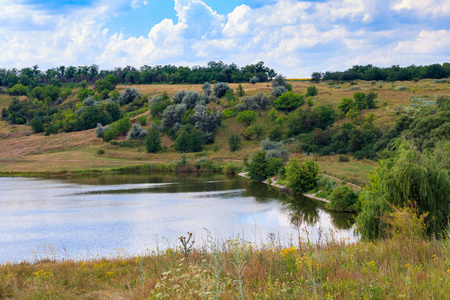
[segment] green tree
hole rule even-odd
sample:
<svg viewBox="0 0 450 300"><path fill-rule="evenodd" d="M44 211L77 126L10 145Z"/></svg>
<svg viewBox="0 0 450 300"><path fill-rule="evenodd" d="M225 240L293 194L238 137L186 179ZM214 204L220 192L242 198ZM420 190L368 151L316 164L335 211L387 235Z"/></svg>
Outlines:
<svg viewBox="0 0 450 300"><path fill-rule="evenodd" d="M192 152L199 152L203 150L203 146L205 142L205 137L202 131L197 129L193 129L191 134L190 137L190 145L189 150Z"/></svg>
<svg viewBox="0 0 450 300"><path fill-rule="evenodd" d="M188 133L186 129L182 129L175 142L174 148L178 151L184 153L189 151L191 147L191 137L189 133Z"/></svg>
<svg viewBox="0 0 450 300"><path fill-rule="evenodd" d="M242 147L242 142L240 137L239 134L235 133L233 133L229 136L228 141L229 147L231 152L234 152L240 150Z"/></svg>
<svg viewBox="0 0 450 300"><path fill-rule="evenodd" d="M352 98L349 98L345 97L338 103L337 108L339 112L342 116L345 116L347 112L351 109L355 107L355 103Z"/></svg>
<svg viewBox="0 0 450 300"><path fill-rule="evenodd" d="M269 166L268 163L266 156L266 152L265 151L257 150L252 156L250 163L248 167L248 175L251 179L259 181L263 181L267 179L268 177Z"/></svg>
<svg viewBox="0 0 450 300"><path fill-rule="evenodd" d="M398 139L395 146L395 150L387 157L379 162L375 173L371 176L369 184L363 190L359 198L361 210L357 217L357 225L363 239L373 240L381 237L385 226L380 219L386 212L392 212L391 205L398 208L403 208L407 206L411 206L416 209L419 215L428 213L425 222L428 226L427 230L429 235L433 234L440 236L448 225L448 220L450 216L450 182L448 160L448 141L431 151L421 152L410 143L402 139ZM446 153L442 156L442 149L447 149Z"/></svg>
<svg viewBox="0 0 450 300"><path fill-rule="evenodd" d="M247 110L245 111L239 112L237 117L236 120L237 122L245 124L246 126L250 126L256 119L257 113L251 110Z"/></svg>
<svg viewBox="0 0 450 300"><path fill-rule="evenodd" d="M162 150L160 134L158 130L153 127L152 127L148 133L146 137L144 142L148 153L156 153Z"/></svg>
<svg viewBox="0 0 450 300"><path fill-rule="evenodd" d="M327 206L330 210L341 212L352 212L356 211L356 204L358 200L358 195L354 192L347 186L339 186L333 190L328 198L330 202Z"/></svg>
<svg viewBox="0 0 450 300"><path fill-rule="evenodd" d="M236 93L238 97L242 97L245 96L245 92L241 84L239 84L237 90L236 88Z"/></svg>
<svg viewBox="0 0 450 300"><path fill-rule="evenodd" d="M296 159L291 159L288 163L286 170L287 187L295 194L302 193L312 190L317 184L319 167L315 161L308 159L301 163Z"/></svg>

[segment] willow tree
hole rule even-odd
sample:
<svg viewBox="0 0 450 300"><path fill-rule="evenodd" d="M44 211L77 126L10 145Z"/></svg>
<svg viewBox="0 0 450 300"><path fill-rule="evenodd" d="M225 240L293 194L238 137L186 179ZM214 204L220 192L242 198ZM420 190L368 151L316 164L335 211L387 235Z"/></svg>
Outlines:
<svg viewBox="0 0 450 300"><path fill-rule="evenodd" d="M361 194L360 199L361 210L357 218L358 229L364 239L372 240L381 237L384 225L381 220L382 215L391 211L393 207L401 208L411 206L421 215L426 213L427 234L440 236L447 226L450 215L450 178L447 160L438 158L443 156L442 151L443 147L446 153L444 157L448 156L448 142L441 144L432 151L421 152L411 144L401 139L397 141L396 150L388 157L380 161L375 173L371 177L369 185L365 187Z"/></svg>

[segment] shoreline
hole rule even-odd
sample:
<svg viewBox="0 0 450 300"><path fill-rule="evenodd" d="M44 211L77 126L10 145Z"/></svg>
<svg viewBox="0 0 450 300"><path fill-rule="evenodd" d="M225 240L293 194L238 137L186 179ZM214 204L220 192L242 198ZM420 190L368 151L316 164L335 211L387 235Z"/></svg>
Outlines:
<svg viewBox="0 0 450 300"><path fill-rule="evenodd" d="M269 179L266 180L261 182L262 183L275 187L279 189L283 192L290 193L290 191L286 186L277 184L275 183L269 183ZM315 200L321 201L325 203L330 203L330 201L324 198L316 197L316 194L299 194L301 195L308 198ZM244 172L240 172L242 173L238 173L237 175L245 178L250 179L246 174L248 174Z"/></svg>

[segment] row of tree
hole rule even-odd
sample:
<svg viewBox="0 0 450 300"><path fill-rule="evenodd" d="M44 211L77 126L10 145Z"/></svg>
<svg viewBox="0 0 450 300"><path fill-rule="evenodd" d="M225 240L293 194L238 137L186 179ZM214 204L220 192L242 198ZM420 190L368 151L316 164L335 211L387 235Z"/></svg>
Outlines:
<svg viewBox="0 0 450 300"><path fill-rule="evenodd" d="M85 81L93 85L98 79L103 79L109 75L113 75L117 78L115 83L124 84L149 84L153 83L194 84L198 84L206 82L226 82L230 83L249 82L263 82L273 79L277 74L273 69L266 67L262 61L242 67L239 67L233 63L228 65L221 61L211 61L205 66L199 66L189 67L168 65L162 66L153 66L144 65L138 69L130 66L123 68L116 68L113 70L100 70L97 65L75 67L71 66L67 67L63 66L42 71L36 66L19 69L0 69L0 86L12 87L18 83L31 89L42 84L52 84L58 86L69 83L79 83Z"/></svg>
<svg viewBox="0 0 450 300"><path fill-rule="evenodd" d="M401 67L398 65L394 65L390 67L384 68L377 67L370 64L365 66L360 65L356 65L345 71L333 71L335 72L328 71L324 73L318 72L312 73L312 81L329 80L348 81L357 80L378 81L376 80L391 81L406 81L431 78L429 79L439 79L447 77L450 77L450 63L444 63L442 64L434 64L427 66L417 66L413 65L406 67Z"/></svg>

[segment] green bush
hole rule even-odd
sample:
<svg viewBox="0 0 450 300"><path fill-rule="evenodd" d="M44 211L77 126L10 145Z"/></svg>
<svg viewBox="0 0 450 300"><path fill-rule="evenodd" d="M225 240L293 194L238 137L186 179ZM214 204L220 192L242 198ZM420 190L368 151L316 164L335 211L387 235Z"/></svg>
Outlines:
<svg viewBox="0 0 450 300"><path fill-rule="evenodd" d="M132 125L130 118L126 117L127 118L123 118L117 121L115 125L117 135L118 134L125 134L131 129Z"/></svg>
<svg viewBox="0 0 450 300"><path fill-rule="evenodd" d="M316 85L308 87L307 88L306 96L308 97L311 96L316 96L318 93L318 89L314 86Z"/></svg>
<svg viewBox="0 0 450 300"><path fill-rule="evenodd" d="M256 119L257 113L251 110L247 110L245 111L239 112L236 120L238 121L236 122L242 123L248 126L250 126Z"/></svg>
<svg viewBox="0 0 450 300"><path fill-rule="evenodd" d="M327 208L334 211L343 212L352 212L356 211L355 206L358 200L358 195L346 186L339 186L333 190L328 198L328 200L331 202L327 204Z"/></svg>
<svg viewBox="0 0 450 300"><path fill-rule="evenodd" d="M228 141L229 147L231 152L234 152L240 150L242 147L242 143L241 139L237 133L232 133L228 139Z"/></svg>
<svg viewBox="0 0 450 300"><path fill-rule="evenodd" d="M268 162L266 158L266 152L264 151L258 150L253 154L250 162L248 166L248 175L251 179L259 181L263 181L267 179L269 175L268 174Z"/></svg>
<svg viewBox="0 0 450 300"><path fill-rule="evenodd" d="M288 182L287 186L294 194L303 193L312 190L317 185L319 168L318 164L314 161L309 159L305 160L304 163L300 163L297 159L291 159L288 163L286 170L286 179Z"/></svg>
<svg viewBox="0 0 450 300"><path fill-rule="evenodd" d="M106 153L105 152L103 149L99 149L97 152L98 155L102 155Z"/></svg>
<svg viewBox="0 0 450 300"><path fill-rule="evenodd" d="M282 94L276 99L274 103L274 107L279 110L287 111L291 111L294 110L300 106L304 103L304 96L299 94L295 94L292 92L287 92Z"/></svg>
<svg viewBox="0 0 450 300"><path fill-rule="evenodd" d="M147 116L143 115L136 118L137 123L138 123L143 126L146 126L147 124Z"/></svg>
<svg viewBox="0 0 450 300"><path fill-rule="evenodd" d="M268 159L267 166L267 173L269 177L271 177L277 175L282 168L284 168L284 162L282 159L274 157L272 157Z"/></svg>
<svg viewBox="0 0 450 300"><path fill-rule="evenodd" d="M108 142L114 140L116 136L116 132L115 128L111 128L107 130L106 130L103 137L106 142Z"/></svg>

